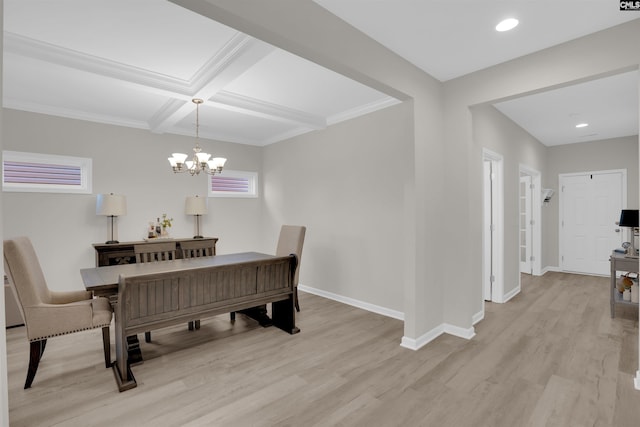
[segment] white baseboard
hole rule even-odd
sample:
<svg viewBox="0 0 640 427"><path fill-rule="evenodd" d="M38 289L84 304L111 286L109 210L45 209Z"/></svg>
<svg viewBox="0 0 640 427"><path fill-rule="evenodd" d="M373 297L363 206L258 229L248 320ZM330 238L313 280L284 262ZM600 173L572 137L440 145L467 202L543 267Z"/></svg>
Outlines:
<svg viewBox="0 0 640 427"><path fill-rule="evenodd" d="M475 330L473 327L469 328L463 328L452 325L451 324L443 323L424 334L416 339L409 338L405 336L401 339L401 346L412 350L418 350L444 333L452 335L469 340L475 336Z"/></svg>
<svg viewBox="0 0 640 427"><path fill-rule="evenodd" d="M472 321L472 325L474 325L484 319L484 310L482 310L474 315L473 314Z"/></svg>
<svg viewBox="0 0 640 427"><path fill-rule="evenodd" d="M469 340L475 336L475 330L473 326L469 328L463 328L445 323L444 326L444 332L455 336Z"/></svg>
<svg viewBox="0 0 640 427"><path fill-rule="evenodd" d="M507 302L514 297L521 291L521 287L520 286L516 287L516 288L501 296L499 296L499 295L494 298L492 298L492 302L502 304Z"/></svg>
<svg viewBox="0 0 640 427"><path fill-rule="evenodd" d="M442 334L445 333L469 340L475 336L475 330L473 327L469 328L462 328L451 324L443 323L420 337L416 339L409 338L404 335L401 341L401 346L413 350L417 350ZM326 291L299 284L298 288L300 291L316 295L362 309L389 317L404 321L404 313L339 295ZM476 322L483 318L484 312L475 315Z"/></svg>
<svg viewBox="0 0 640 427"><path fill-rule="evenodd" d="M417 350L421 348L436 338L444 333L444 324L441 324L416 339L409 338L404 335L402 339L400 345L411 350Z"/></svg>
<svg viewBox="0 0 640 427"><path fill-rule="evenodd" d="M634 382L635 389L640 390L640 370L638 370L635 377Z"/></svg>
<svg viewBox="0 0 640 427"><path fill-rule="evenodd" d="M547 272L559 272L561 271L559 267L555 266L548 266L543 269L541 274L543 275Z"/></svg>
<svg viewBox="0 0 640 427"><path fill-rule="evenodd" d="M326 291L299 284L297 288L301 291L319 296L336 301L362 309L396 319L404 321L404 313L399 311L393 310L383 307L346 297Z"/></svg>
<svg viewBox="0 0 640 427"><path fill-rule="evenodd" d="M506 294L505 294L502 302L506 303L507 302L521 292L521 287L519 286L517 287Z"/></svg>

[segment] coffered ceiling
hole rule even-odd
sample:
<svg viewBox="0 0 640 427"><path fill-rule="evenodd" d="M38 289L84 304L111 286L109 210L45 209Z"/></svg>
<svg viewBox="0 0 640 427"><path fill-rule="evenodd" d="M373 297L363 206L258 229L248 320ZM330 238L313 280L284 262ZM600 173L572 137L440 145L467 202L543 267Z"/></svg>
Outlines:
<svg viewBox="0 0 640 427"><path fill-rule="evenodd" d="M148 130L153 132L195 135L195 109L190 99L197 97L206 100L200 110L200 137L262 146L398 103L396 99L165 0L4 0L4 107ZM640 25L638 14L619 12L611 0L498 1L486 0L314 0L332 12L440 80L444 81L634 19ZM499 109L547 145L621 136L619 132L638 133L637 71L626 75L541 96L529 97L498 104ZM602 118L601 128L577 139L561 133L577 115ZM500 18L515 14L522 23L510 34L498 34L492 29ZM603 99L592 95L624 92L633 96L607 98L608 116L602 111ZM551 123L544 115L550 102L560 109L554 116L568 119ZM636 120L614 121L615 111L634 116Z"/></svg>
<svg viewBox="0 0 640 427"><path fill-rule="evenodd" d="M191 98L203 98L205 102L200 108L200 137L256 145L264 145L317 129L394 104L399 101L352 80L164 0L71 0L59 1L37 0L4 0L4 107L53 115L150 130L154 132L193 135L195 131L195 108Z"/></svg>

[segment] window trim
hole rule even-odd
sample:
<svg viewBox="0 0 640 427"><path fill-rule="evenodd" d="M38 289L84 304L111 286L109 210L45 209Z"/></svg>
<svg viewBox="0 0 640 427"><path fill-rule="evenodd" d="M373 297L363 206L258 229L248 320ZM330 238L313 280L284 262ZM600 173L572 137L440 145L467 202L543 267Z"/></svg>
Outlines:
<svg viewBox="0 0 640 427"><path fill-rule="evenodd" d="M208 188L208 197L227 198L258 198L258 173L249 171L232 170L224 169L220 175L214 175L209 179ZM244 178L248 180L249 188L247 192L223 191L214 191L212 183L216 177L225 178L225 177L240 178Z"/></svg>
<svg viewBox="0 0 640 427"><path fill-rule="evenodd" d="M30 192L53 193L92 194L92 159L70 156L37 153L10 151L6 150L2 152L2 189L6 192ZM7 183L4 179L5 161L32 163L37 163L45 165L57 165L77 167L80 171L80 185L70 185L39 183Z"/></svg>

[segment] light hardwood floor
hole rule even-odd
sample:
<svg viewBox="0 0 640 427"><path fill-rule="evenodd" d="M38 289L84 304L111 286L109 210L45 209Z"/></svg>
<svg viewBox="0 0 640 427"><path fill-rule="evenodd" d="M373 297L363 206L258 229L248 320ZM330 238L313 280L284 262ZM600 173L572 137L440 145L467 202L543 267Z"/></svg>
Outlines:
<svg viewBox="0 0 640 427"><path fill-rule="evenodd" d="M291 336L275 328L262 328L240 315L233 325L227 315L203 321L200 331L188 332L186 326L154 331L152 344L141 343L146 362L133 368L139 387L119 394L111 370L104 369L100 330L50 339L31 390L22 390L29 356L23 327L7 330L10 421L12 426L273 426L510 426L599 426L636 427L640 425L640 391L633 389L633 378L638 367L638 313L632 308L618 309L616 319L609 318L608 278L552 273L539 277L523 276L523 292L506 304L486 304L486 318L476 325L476 337L469 341L444 334L417 352L399 347L403 331L402 322L301 292L300 334Z"/></svg>

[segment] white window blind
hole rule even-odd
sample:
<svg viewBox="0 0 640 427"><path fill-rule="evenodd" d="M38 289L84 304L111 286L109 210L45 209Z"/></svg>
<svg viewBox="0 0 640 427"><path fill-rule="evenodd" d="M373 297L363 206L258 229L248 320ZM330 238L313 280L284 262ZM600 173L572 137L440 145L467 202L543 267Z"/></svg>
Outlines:
<svg viewBox="0 0 640 427"><path fill-rule="evenodd" d="M244 197L248 198L257 197L257 173L253 172L229 170L225 169L221 174L211 176L209 191L209 197Z"/></svg>
<svg viewBox="0 0 640 427"><path fill-rule="evenodd" d="M48 192L71 193L91 193L91 159L74 157L21 152L3 151L3 190L18 192Z"/></svg>

